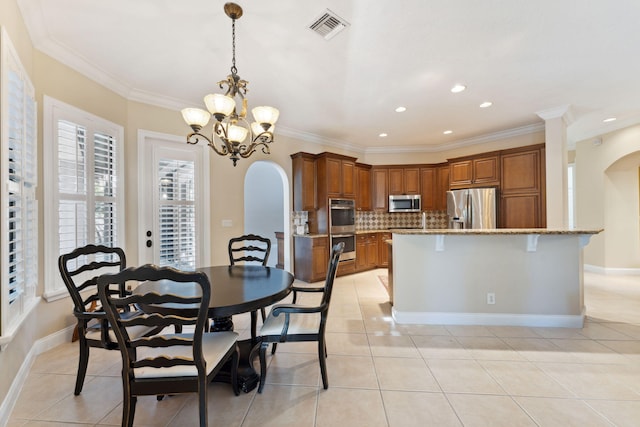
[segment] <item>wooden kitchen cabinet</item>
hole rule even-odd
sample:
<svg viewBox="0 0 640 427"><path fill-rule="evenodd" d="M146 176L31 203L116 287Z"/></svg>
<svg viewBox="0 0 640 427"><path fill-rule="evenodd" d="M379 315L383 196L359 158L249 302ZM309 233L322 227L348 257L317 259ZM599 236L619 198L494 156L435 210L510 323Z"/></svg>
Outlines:
<svg viewBox="0 0 640 427"><path fill-rule="evenodd" d="M546 212L544 162L544 144L540 145L504 150L501 157L500 214L500 226L504 228L541 228L546 227Z"/></svg>
<svg viewBox="0 0 640 427"><path fill-rule="evenodd" d="M541 228L541 202L539 194L520 194L518 195L501 196L501 228Z"/></svg>
<svg viewBox="0 0 640 427"><path fill-rule="evenodd" d="M356 209L359 211L372 211L371 175L371 166L357 163L356 166Z"/></svg>
<svg viewBox="0 0 640 427"><path fill-rule="evenodd" d="M437 176L435 202L435 210L443 211L447 209L447 197L446 193L450 187L450 181L449 177L450 171L448 164L444 164L437 167Z"/></svg>
<svg viewBox="0 0 640 427"><path fill-rule="evenodd" d="M420 167L390 167L388 171L388 193L392 195L416 194L420 194Z"/></svg>
<svg viewBox="0 0 640 427"><path fill-rule="evenodd" d="M318 199L329 198L355 198L356 179L355 158L325 152L316 156L316 171Z"/></svg>
<svg viewBox="0 0 640 427"><path fill-rule="evenodd" d="M378 267L389 267L389 251L387 246L386 241L392 239L392 233L388 232L379 232L378 235Z"/></svg>
<svg viewBox="0 0 640 427"><path fill-rule="evenodd" d="M424 167L420 169L421 189L421 208L423 211L428 210L436 210L437 202L437 184L438 170L434 167Z"/></svg>
<svg viewBox="0 0 640 427"><path fill-rule="evenodd" d="M389 193L388 186L388 168L379 168L374 166L371 171L372 175L372 209L379 211L388 211L388 197Z"/></svg>
<svg viewBox="0 0 640 427"><path fill-rule="evenodd" d="M329 256L328 239L326 236L320 237L294 236L294 263L295 278L302 280L309 283L324 280L326 279L327 268Z"/></svg>
<svg viewBox="0 0 640 427"><path fill-rule="evenodd" d="M378 266L378 245L379 245L377 233L367 233L365 234L358 234L356 237L356 253L355 270L358 272L373 269Z"/></svg>
<svg viewBox="0 0 640 427"><path fill-rule="evenodd" d="M449 184L450 188L462 188L488 186L500 185L500 157L499 153L488 153L480 156L476 156L469 158L449 160Z"/></svg>
<svg viewBox="0 0 640 427"><path fill-rule="evenodd" d="M302 152L291 155L292 160L293 182L293 202L295 211L313 211L316 207L316 169L315 156L311 154Z"/></svg>

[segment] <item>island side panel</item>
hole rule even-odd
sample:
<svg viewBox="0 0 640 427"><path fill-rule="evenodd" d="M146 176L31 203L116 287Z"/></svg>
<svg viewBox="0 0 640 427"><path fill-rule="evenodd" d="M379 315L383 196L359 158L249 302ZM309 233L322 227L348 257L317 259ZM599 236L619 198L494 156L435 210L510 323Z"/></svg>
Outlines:
<svg viewBox="0 0 640 427"><path fill-rule="evenodd" d="M540 235L532 239L528 234L465 235L393 234L394 290L394 315L399 322L424 323L497 324L556 326L574 326L582 322L584 309L580 234L560 234ZM487 304L487 293L495 293L495 305Z"/></svg>

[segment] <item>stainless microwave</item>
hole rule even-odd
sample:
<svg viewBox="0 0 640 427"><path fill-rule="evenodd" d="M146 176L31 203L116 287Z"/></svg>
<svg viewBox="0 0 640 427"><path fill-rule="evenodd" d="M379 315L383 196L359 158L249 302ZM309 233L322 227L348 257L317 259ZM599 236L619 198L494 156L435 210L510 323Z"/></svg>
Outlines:
<svg viewBox="0 0 640 427"><path fill-rule="evenodd" d="M388 209L390 213L399 212L421 212L421 195L389 195L389 203Z"/></svg>

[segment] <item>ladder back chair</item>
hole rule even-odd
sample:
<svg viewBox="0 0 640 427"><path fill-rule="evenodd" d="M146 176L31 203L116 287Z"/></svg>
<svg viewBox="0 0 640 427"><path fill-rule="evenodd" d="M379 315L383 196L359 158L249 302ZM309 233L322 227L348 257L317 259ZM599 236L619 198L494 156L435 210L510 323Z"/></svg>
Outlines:
<svg viewBox="0 0 640 427"><path fill-rule="evenodd" d="M61 255L58 260L59 270L74 305L73 313L77 320L74 336L79 341L79 359L74 394L80 395L86 375L91 347L112 350L119 348L113 331L109 326L105 313L99 304L99 299L96 278L100 274L117 272L126 268L126 257L124 252L121 248L90 244L78 248L67 254ZM157 332L157 328L137 327L129 333L136 335L148 335ZM124 282L117 290L119 295L124 296L127 292ZM125 307L128 316L133 316L138 313L129 307Z"/></svg>
<svg viewBox="0 0 640 427"><path fill-rule="evenodd" d="M145 265L138 268L130 268L112 275L108 274L98 277L99 294L109 322L113 325L122 357L123 407L122 426L133 426L137 397L147 395L170 395L180 393L198 393L199 426L206 426L208 421L207 398L208 385L226 362L231 361L231 382L234 394L239 395L237 376L239 353L237 342L238 334L231 331L205 333L211 294L210 281L204 273L179 271L173 268ZM184 288L185 292L163 293L159 292L137 293L123 297L111 291L112 286L118 286L127 281L144 282L149 281L160 282L165 280L180 284L180 289ZM194 332L168 333L166 328L163 333L148 337L134 337L129 334L131 326L158 327L165 328L178 325ZM144 307L146 312L133 318L123 316L122 309L133 304Z"/></svg>
<svg viewBox="0 0 640 427"><path fill-rule="evenodd" d="M248 234L229 239L228 250L230 265L235 265L239 263L253 262L257 262L266 267L269 258L271 247L271 242L268 238L254 234ZM257 311L251 311L251 327L252 339L255 343L256 338L257 320ZM266 312L264 308L261 308L261 314L263 323L266 317Z"/></svg>
<svg viewBox="0 0 640 427"><path fill-rule="evenodd" d="M266 379L266 351L270 343L273 343L272 354L276 352L277 343L308 341L318 341L318 355L324 389L328 389L328 379L326 365L327 352L325 338L326 324L333 287L340 256L344 248L345 243L341 242L333 246L328 266L326 280L323 287L308 288L302 287L297 288L297 292L322 292L321 304L317 306L307 306L299 304L278 304L273 307L261 329L261 342L259 354L261 369L260 382L258 392L262 392Z"/></svg>

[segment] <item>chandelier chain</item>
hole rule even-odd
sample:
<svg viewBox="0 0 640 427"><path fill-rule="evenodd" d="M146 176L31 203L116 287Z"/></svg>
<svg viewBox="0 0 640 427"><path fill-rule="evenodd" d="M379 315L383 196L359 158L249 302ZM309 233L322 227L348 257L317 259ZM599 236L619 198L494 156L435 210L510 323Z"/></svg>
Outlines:
<svg viewBox="0 0 640 427"><path fill-rule="evenodd" d="M236 19L232 19L232 65L231 70L232 74L237 74L236 61L236 52L235 31L235 25Z"/></svg>

